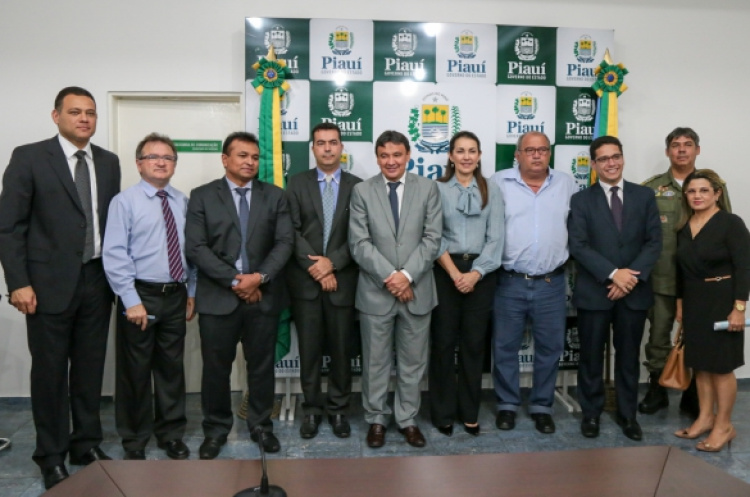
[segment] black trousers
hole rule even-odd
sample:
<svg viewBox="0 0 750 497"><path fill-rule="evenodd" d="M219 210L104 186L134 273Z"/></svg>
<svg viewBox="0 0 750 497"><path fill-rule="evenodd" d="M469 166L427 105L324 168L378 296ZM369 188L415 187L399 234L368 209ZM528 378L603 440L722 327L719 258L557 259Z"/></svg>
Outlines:
<svg viewBox="0 0 750 497"><path fill-rule="evenodd" d="M477 422L480 401L482 372L495 288L497 283L497 272L486 274L476 285L473 292L464 295L456 289L454 283L445 270L437 264L433 267L439 304L432 312L429 372L429 389L431 422L438 427L452 425L457 419L462 422L472 424ZM472 262L453 257L453 261L461 272L471 271ZM458 345L458 371L455 364L455 351Z"/></svg>
<svg viewBox="0 0 750 497"><path fill-rule="evenodd" d="M343 414L348 407L352 383L350 359L351 355L352 332L354 327L354 306L338 306L331 304L330 292L322 292L317 298L310 300L292 299L292 313L296 326L299 346L301 373L301 385L304 396L303 409L304 414L320 415L326 412L330 414ZM321 371L323 355L327 351L330 355L327 396L322 393L321 384Z"/></svg>
<svg viewBox="0 0 750 497"><path fill-rule="evenodd" d="M187 293L185 285L175 285L164 290L162 285L136 283L136 289L149 315L153 315L145 331L125 318L122 302L118 305L117 327L116 400L115 408L117 429L125 450L144 449L153 433L160 442L183 438L186 424L185 403L184 346L186 331L186 311Z"/></svg>
<svg viewBox="0 0 750 497"><path fill-rule="evenodd" d="M584 417L598 417L604 409L604 390L603 373L605 361L604 354L607 339L612 326L613 345L615 352L615 387L618 413L628 419L636 417L638 387L640 346L648 310L631 310L621 300L615 302L611 310L595 310L577 309L580 346L580 353L578 375L578 398Z"/></svg>
<svg viewBox="0 0 750 497"><path fill-rule="evenodd" d="M249 304L242 302L232 313L224 315L199 314L199 321L203 364L201 398L204 419L203 426L204 436L225 440L230 431L233 423L231 397L230 376L238 342L242 342L243 350L247 365L247 379L249 398L247 421L248 429L252 432L258 424L266 431L273 431L273 426L270 418L274 401L274 358L277 335L279 314L261 314L257 304Z"/></svg>
<svg viewBox="0 0 750 497"><path fill-rule="evenodd" d="M34 313L26 316L28 341L32 362L30 379L32 410L37 437L33 459L43 469L64 463L67 452L79 456L101 443L100 401L107 340L112 306L112 294L104 274L100 258L83 265L72 301L64 312L57 314ZM72 434L69 428L72 414Z"/></svg>

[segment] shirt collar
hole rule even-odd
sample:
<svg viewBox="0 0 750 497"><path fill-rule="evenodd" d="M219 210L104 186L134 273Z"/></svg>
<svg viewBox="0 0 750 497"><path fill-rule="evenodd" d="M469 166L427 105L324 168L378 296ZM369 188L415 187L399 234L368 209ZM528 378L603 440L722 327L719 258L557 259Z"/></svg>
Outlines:
<svg viewBox="0 0 750 497"><path fill-rule="evenodd" d="M88 158L93 159L93 156L90 142L87 143L86 146L81 149L65 138L62 135L58 134L58 139L61 146L66 159L70 159L76 155L74 154L80 150L84 150Z"/></svg>
<svg viewBox="0 0 750 497"><path fill-rule="evenodd" d="M476 178L472 176L471 182L469 186L465 186L460 183L454 173L454 177L453 175L448 182L449 187L456 187L456 186L468 189L476 188L477 186Z"/></svg>
<svg viewBox="0 0 750 497"><path fill-rule="evenodd" d="M225 181L226 181L229 188L232 193L235 189L239 188L243 188L239 186L230 180L229 178L225 176ZM255 180L255 178L251 180L246 184L244 188L247 188L251 191L252 191L252 187Z"/></svg>
<svg viewBox="0 0 750 497"><path fill-rule="evenodd" d="M154 186L143 179L141 179L139 184L149 198L154 197L160 189ZM174 188L170 185L172 184L167 184L163 189L169 197L175 198Z"/></svg>
<svg viewBox="0 0 750 497"><path fill-rule="evenodd" d="M599 181L600 186L602 187L606 195L609 195L612 187L615 186L619 187L621 193L623 190L624 184L624 180L622 177L619 182L615 185L609 185L609 184L602 181Z"/></svg>
<svg viewBox="0 0 750 497"><path fill-rule="evenodd" d="M317 172L317 176L318 182L325 181L325 178L327 174L318 168L316 167ZM336 183L340 183L341 172L341 168L337 168L337 170L332 174L333 178L333 179Z"/></svg>
<svg viewBox="0 0 750 497"><path fill-rule="evenodd" d="M391 181L386 178L381 171L381 177L383 180L386 186L388 186L388 183L393 182L400 182L401 186L405 185L405 179L407 174L405 171L404 174L400 178L395 181Z"/></svg>

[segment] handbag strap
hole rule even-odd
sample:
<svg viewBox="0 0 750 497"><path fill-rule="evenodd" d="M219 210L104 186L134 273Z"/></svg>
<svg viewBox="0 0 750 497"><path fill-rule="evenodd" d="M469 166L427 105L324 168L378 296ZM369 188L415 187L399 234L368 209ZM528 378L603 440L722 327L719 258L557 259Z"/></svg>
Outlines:
<svg viewBox="0 0 750 497"><path fill-rule="evenodd" d="M680 323L676 334L675 337L673 344L675 347L681 344L682 343L683 335L683 327L682 323Z"/></svg>

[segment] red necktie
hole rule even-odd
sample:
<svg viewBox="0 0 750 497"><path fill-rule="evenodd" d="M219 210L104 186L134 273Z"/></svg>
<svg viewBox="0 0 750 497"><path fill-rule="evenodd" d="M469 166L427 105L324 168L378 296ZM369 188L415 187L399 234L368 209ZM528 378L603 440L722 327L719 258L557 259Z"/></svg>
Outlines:
<svg viewBox="0 0 750 497"><path fill-rule="evenodd" d="M178 235L174 218L168 202L168 195L164 190L160 190L156 193L161 199L162 210L166 228L169 271L170 275L175 282L182 282L184 275L184 271L182 261Z"/></svg>

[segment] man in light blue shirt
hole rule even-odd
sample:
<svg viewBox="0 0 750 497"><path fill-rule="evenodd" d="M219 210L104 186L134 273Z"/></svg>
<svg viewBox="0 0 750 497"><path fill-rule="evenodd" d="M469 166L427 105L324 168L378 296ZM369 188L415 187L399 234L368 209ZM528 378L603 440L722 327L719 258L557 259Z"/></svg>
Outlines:
<svg viewBox="0 0 750 497"><path fill-rule="evenodd" d="M183 359L186 322L194 318L196 271L188 266L184 253L184 232L187 197L168 184L175 171L177 156L174 144L167 136L151 133L136 146L136 163L142 180L116 196L111 202L103 248L103 265L110 285L119 298L117 317L116 424L121 437L126 459L145 460L145 447L152 434L157 438L158 445L171 459L187 459L189 450L182 440L186 426L185 403L185 380ZM155 400L152 407L152 375Z"/></svg>
<svg viewBox="0 0 750 497"><path fill-rule="evenodd" d="M514 429L516 413L521 403L518 356L527 322L530 321L534 342L534 362L533 385L529 399L529 412L538 431L547 434L555 432L552 410L559 358L563 351L566 320L566 291L563 267L569 256L568 247L567 220L570 198L577 190L574 179L570 175L549 168L550 154L550 140L543 133L529 132L519 138L515 155L519 167L496 172L491 180L501 188L505 205L505 241L494 306L493 346L494 360L493 377L498 409L496 424L501 431Z"/></svg>

